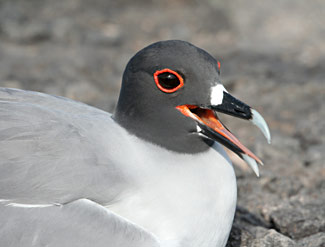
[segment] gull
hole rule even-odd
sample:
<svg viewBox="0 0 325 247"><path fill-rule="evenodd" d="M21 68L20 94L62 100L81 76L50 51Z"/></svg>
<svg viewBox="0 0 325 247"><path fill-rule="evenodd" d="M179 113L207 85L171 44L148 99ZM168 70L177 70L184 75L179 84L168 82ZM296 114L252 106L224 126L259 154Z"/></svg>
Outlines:
<svg viewBox="0 0 325 247"><path fill-rule="evenodd" d="M187 42L176 40L156 42L141 50L129 61L123 74L122 85L117 106L113 114L98 109L66 98L48 95L43 93L4 88L0 90L0 246L13 247L27 246L68 247L206 247L225 246L231 229L235 211L237 194L235 173L231 162L223 148L224 145L245 160L259 177L258 165L263 163L235 137L220 121L217 114L222 113L248 120L259 127L269 142L270 132L263 118L257 111L230 95L220 81L220 63L205 51Z"/></svg>

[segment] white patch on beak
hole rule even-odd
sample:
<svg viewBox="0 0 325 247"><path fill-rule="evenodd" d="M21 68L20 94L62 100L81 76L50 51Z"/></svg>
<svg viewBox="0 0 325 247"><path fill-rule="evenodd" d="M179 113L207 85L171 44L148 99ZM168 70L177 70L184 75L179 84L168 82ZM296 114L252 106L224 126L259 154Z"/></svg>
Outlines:
<svg viewBox="0 0 325 247"><path fill-rule="evenodd" d="M251 122L257 126L262 132L266 138L269 144L271 143L271 137L269 129L267 124L264 119L256 110L252 109L251 108L252 116Z"/></svg>
<svg viewBox="0 0 325 247"><path fill-rule="evenodd" d="M252 169L255 173L258 178L259 176L259 169L256 161L252 158L245 154L242 154L242 156L244 160Z"/></svg>
<svg viewBox="0 0 325 247"><path fill-rule="evenodd" d="M217 84L216 86L212 87L211 92L211 105L216 105L214 106L222 104L223 98L223 92L227 92L227 91L222 84Z"/></svg>

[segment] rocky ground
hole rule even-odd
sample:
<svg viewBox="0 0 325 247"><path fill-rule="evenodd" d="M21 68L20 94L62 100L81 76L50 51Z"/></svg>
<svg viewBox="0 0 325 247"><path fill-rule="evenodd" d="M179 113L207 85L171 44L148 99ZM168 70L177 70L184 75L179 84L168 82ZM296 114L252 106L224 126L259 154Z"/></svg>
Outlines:
<svg viewBox="0 0 325 247"><path fill-rule="evenodd" d="M325 49L325 1L281 0L269 1L249 0L218 1L211 0L199 1L171 0L162 2L145 0L138 1L78 0L55 1L47 0L0 0L0 86L34 90L73 98L109 111L113 110L119 91L122 73L129 58L138 50L155 41L169 39L179 39L186 40L208 51L221 61L222 77L226 88L234 95L260 111L269 124L272 135L272 145L267 145L261 134L253 127L243 121L224 117L224 121L240 140L262 158L265 164L261 171L261 177L257 178L239 159L231 155L236 166L238 186L238 207L228 246L311 246L316 247L325 246Z"/></svg>

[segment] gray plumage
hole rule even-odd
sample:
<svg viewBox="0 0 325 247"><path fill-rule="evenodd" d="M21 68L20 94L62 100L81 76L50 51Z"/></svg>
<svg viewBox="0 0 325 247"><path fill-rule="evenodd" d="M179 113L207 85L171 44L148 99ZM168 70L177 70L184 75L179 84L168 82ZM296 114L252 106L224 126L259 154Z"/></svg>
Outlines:
<svg viewBox="0 0 325 247"><path fill-rule="evenodd" d="M116 192L121 190L123 183L119 178L120 173L106 154L105 150L99 150L100 144L110 131L106 131L108 126L112 127L110 114L80 103L60 97L56 97L34 92L0 88L0 199L0 246L52 246L70 247L79 246L119 246L123 247L134 246L159 246L154 237L146 231L111 212L96 202L108 204L114 197ZM108 143L107 149L114 150L115 143ZM76 200L80 198L88 198L94 201L84 199ZM117 133L123 129L116 128Z"/></svg>
<svg viewBox="0 0 325 247"><path fill-rule="evenodd" d="M114 142L109 142L113 134L119 136L123 139L123 129L114 124L110 114L92 107L65 98L52 96L40 93L11 89L0 89L0 96L0 198L17 203L34 203L38 204L59 203L64 204L80 198L88 198L101 203L107 203L112 200L122 184L119 175L117 164L112 162L110 155L120 139L113 138ZM104 178L111 177L110 181Z"/></svg>
<svg viewBox="0 0 325 247"><path fill-rule="evenodd" d="M8 247L12 246L19 247L37 246L58 247L88 247L92 246L97 247L105 247L109 246L128 247L132 246L137 247L156 247L160 246L154 236L128 221L113 213L108 211L104 208L96 203L85 199L81 199L67 204L37 208L17 208L9 206L1 207L0 214L1 223L0 228L0 245ZM10 217L10 220L4 220Z"/></svg>

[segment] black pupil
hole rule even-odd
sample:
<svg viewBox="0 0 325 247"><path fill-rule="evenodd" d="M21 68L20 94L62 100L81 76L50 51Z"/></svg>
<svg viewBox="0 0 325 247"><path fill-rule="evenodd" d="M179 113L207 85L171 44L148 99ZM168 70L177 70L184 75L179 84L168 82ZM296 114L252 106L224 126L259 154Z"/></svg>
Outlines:
<svg viewBox="0 0 325 247"><path fill-rule="evenodd" d="M177 76L171 73L166 72L158 75L159 83L161 86L167 89L172 89L177 87L180 83L180 82Z"/></svg>

